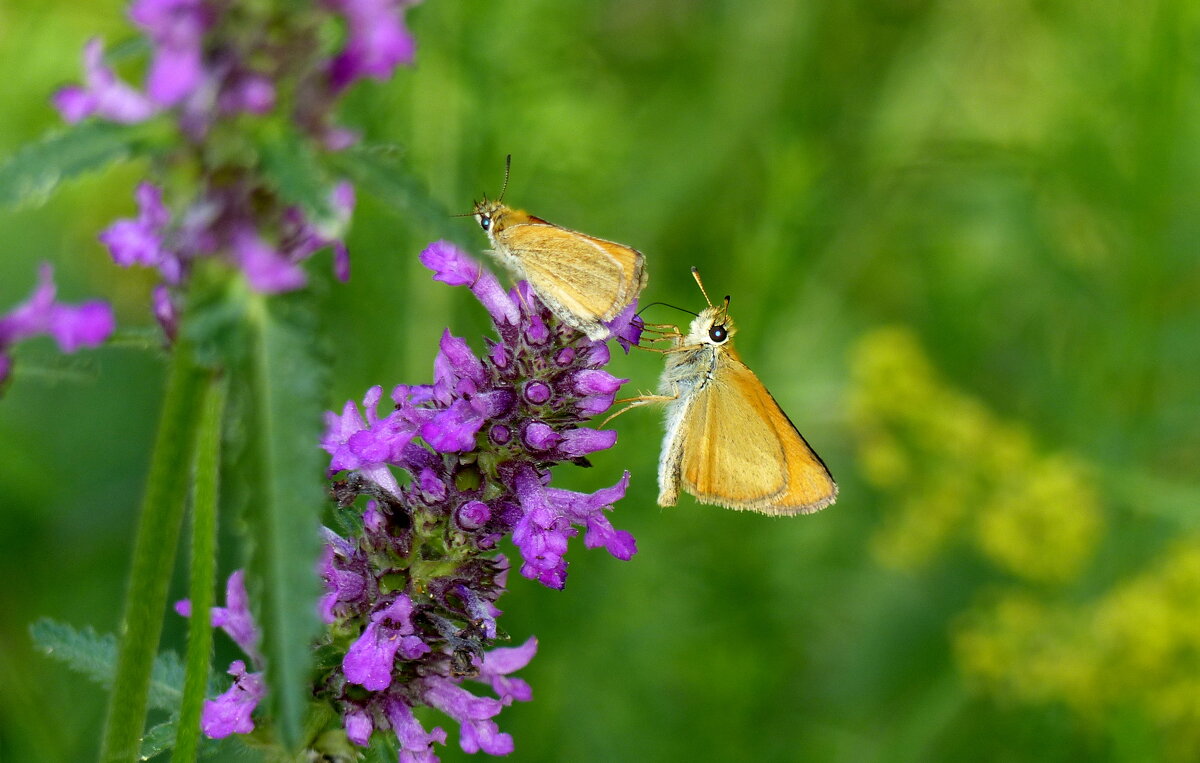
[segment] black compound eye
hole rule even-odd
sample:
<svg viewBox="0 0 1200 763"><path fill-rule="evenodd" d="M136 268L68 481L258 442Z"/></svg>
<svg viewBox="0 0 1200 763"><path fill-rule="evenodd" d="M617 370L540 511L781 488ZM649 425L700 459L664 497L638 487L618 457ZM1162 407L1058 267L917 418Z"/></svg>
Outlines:
<svg viewBox="0 0 1200 763"><path fill-rule="evenodd" d="M491 226L491 221L490 217L484 216L480 216L479 221L481 227L484 231L488 231Z"/></svg>
<svg viewBox="0 0 1200 763"><path fill-rule="evenodd" d="M716 343L723 343L728 337L727 331L724 325L713 325L709 331L710 340Z"/></svg>

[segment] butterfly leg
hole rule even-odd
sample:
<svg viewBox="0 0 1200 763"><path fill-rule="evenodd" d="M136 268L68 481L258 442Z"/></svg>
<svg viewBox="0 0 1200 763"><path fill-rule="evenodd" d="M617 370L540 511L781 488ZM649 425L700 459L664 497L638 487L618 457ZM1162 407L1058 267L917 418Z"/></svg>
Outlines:
<svg viewBox="0 0 1200 763"><path fill-rule="evenodd" d="M640 395L636 397L616 400L615 403L627 403L626 407L619 410L610 415L600 423L601 427L605 426L608 422L620 415L634 408L657 402L668 402L677 399L678 395Z"/></svg>

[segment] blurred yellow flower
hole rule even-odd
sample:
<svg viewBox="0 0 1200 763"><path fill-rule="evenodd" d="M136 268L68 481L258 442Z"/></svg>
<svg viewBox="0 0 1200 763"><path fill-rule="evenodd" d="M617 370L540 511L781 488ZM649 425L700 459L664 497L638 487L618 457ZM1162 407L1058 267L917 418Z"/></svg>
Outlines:
<svg viewBox="0 0 1200 763"><path fill-rule="evenodd" d="M941 380L912 331L895 327L873 330L861 337L853 354L850 406L857 434L863 476L896 501L872 541L872 549L880 563L900 569L916 569L961 537L973 541L985 558L1003 570L1033 582L1066 582L1074 577L1092 555L1104 523L1098 497L1085 468L1067 455L1040 455L1024 427L999 420L982 403Z"/></svg>
<svg viewBox="0 0 1200 763"><path fill-rule="evenodd" d="M1099 722L1136 710L1163 736L1163 754L1177 760L1194 760L1200 745L1200 538L1193 537L1172 547L1153 567L1131 580L1121 583L1093 603L1081 605L1045 603L1028 591L1008 591L988 598L960 621L952 636L957 662L968 679L987 692L1028 702L1062 702L1090 721Z"/></svg>

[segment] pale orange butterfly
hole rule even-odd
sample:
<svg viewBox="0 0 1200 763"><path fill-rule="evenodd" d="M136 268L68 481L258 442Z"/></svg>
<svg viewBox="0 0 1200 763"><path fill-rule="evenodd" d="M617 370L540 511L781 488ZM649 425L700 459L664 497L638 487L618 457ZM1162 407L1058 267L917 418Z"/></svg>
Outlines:
<svg viewBox="0 0 1200 763"><path fill-rule="evenodd" d="M667 364L660 380L660 394L629 399L630 407L657 402L666 403L666 430L659 462L659 506L675 506L680 488L703 503L779 516L813 513L835 502L839 488L821 458L815 453L756 375L740 360L731 342L736 330L728 313L729 297L719 306L713 306L694 267L692 272L709 305L691 323L686 333L667 325L647 325L649 331L658 331L671 345L661 351Z"/></svg>
<svg viewBox="0 0 1200 763"><path fill-rule="evenodd" d="M607 338L611 331L604 324L614 319L638 297L648 280L643 254L633 248L558 226L503 204L511 160L510 155L506 161L505 181L498 200L476 202L472 214L486 233L498 259L518 277L527 281L541 300L560 320L596 341Z"/></svg>

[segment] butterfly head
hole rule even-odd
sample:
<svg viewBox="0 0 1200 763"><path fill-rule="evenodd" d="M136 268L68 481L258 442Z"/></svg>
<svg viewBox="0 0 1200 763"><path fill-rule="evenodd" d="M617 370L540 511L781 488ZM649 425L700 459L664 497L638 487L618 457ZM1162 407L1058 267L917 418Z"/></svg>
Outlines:
<svg viewBox="0 0 1200 763"><path fill-rule="evenodd" d="M472 214L485 232L491 235L504 225L504 218L510 210L500 200L493 201L485 198L481 201L475 202Z"/></svg>
<svg viewBox="0 0 1200 763"><path fill-rule="evenodd" d="M730 341L736 332L734 324L728 313L728 301L718 305L706 308L690 324L688 331L682 342L686 346L692 346L705 345L714 347L724 345Z"/></svg>

